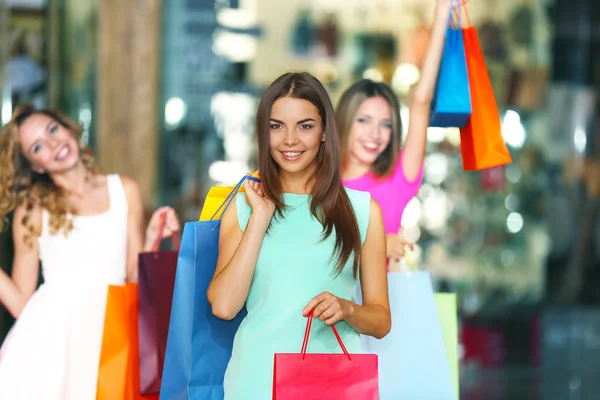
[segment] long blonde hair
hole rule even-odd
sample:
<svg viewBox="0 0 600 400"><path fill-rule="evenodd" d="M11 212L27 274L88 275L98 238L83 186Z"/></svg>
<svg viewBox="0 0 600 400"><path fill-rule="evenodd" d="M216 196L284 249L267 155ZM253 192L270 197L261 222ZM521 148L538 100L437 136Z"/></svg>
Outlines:
<svg viewBox="0 0 600 400"><path fill-rule="evenodd" d="M69 215L76 211L67 203L63 190L55 184L50 176L46 173L39 173L33 170L32 166L23 153L18 138L18 130L28 118L36 114L42 114L51 118L68 130L78 142L81 161L91 176L98 172L92 151L82 142L83 131L82 127L59 112L52 110L36 110L32 105L22 105L17 107L10 121L4 128L0 140L0 230L2 230L6 216L18 207L25 207L26 213L21 223L27 227L28 233L24 239L28 244L35 234L31 220L31 214L36 205L48 211L50 218L50 233L55 234L62 230L66 235L74 228Z"/></svg>

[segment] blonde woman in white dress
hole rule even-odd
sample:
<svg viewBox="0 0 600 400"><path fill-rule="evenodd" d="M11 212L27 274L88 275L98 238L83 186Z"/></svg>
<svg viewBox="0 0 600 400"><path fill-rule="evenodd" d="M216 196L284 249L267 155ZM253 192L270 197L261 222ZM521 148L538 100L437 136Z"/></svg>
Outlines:
<svg viewBox="0 0 600 400"><path fill-rule="evenodd" d="M17 320L2 348L0 363L0 400L95 400L108 286L138 281L138 253L149 250L156 235L161 213L167 212L167 222L162 234L167 237L180 228L173 209L165 207L158 209L152 217L145 233L143 227L143 208L139 186L134 180L116 175L102 175L95 169L93 153L82 144L82 128L59 113L25 106L18 108L0 137L0 225L10 211L14 211L13 226L15 253L12 277L0 270L0 301ZM44 282L37 290L40 261Z"/></svg>

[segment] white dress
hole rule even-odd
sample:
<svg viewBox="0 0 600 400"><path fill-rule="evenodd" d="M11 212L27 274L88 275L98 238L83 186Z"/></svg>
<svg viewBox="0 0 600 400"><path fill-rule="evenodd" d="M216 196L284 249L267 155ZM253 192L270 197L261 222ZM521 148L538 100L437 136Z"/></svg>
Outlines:
<svg viewBox="0 0 600 400"><path fill-rule="evenodd" d="M44 282L29 300L11 331L2 349L2 357L0 361L0 400L95 400L108 285L123 285L126 277L127 231L127 198L119 175L108 175L110 207L106 213L90 216L75 216L74 221L75 228L66 238L62 232L56 235L49 234L49 214L44 210L42 233L39 239L39 251Z"/></svg>

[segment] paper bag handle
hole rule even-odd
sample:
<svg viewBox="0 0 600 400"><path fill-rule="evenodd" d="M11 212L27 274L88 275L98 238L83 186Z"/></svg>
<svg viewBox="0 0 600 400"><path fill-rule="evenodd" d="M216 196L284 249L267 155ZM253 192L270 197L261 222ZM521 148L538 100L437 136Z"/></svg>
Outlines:
<svg viewBox="0 0 600 400"><path fill-rule="evenodd" d="M304 362L306 356L310 334L311 329L314 310L312 310L307 317L307 323L305 332L304 339L301 350L301 362ZM352 362L352 358L345 346L337 330L334 325L330 325L342 350L350 362Z"/></svg>

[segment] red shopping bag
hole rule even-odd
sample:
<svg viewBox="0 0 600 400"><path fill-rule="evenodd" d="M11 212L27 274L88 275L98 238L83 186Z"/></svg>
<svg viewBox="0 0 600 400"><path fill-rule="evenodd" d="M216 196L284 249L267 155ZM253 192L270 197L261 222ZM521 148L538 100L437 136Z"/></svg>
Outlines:
<svg viewBox="0 0 600 400"><path fill-rule="evenodd" d="M463 29L463 35L471 98L472 113L467 125L460 129L461 145L460 144L464 171L470 171L481 170L511 163L512 159L503 139L499 112L491 83L475 28L468 22L469 26ZM467 7L463 5L464 10L468 20Z"/></svg>
<svg viewBox="0 0 600 400"><path fill-rule="evenodd" d="M139 362L140 380L140 393L145 394L154 394L160 391L169 326L179 247L179 241L177 235L173 233L172 240L177 251L167 252L158 252L167 215L165 212L161 217L158 233L151 252L139 254L139 261L138 300L139 298L138 321Z"/></svg>
<svg viewBox="0 0 600 400"><path fill-rule="evenodd" d="M378 356L374 354L349 354L342 341L335 327L331 326L344 354L315 354L307 353L312 317L312 313L308 318L301 354L294 354L276 353L274 359L273 400L311 400L315 399L326 400L344 400L348 399L375 400L379 398L378 368Z"/></svg>

